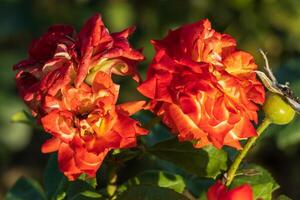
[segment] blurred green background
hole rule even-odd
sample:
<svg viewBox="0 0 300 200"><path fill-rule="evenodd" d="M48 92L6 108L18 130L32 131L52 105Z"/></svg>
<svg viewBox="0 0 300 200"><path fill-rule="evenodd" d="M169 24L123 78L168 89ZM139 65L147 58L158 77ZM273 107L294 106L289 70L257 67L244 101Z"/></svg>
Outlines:
<svg viewBox="0 0 300 200"><path fill-rule="evenodd" d="M38 130L23 124L14 124L10 122L11 116L18 111L26 108L17 93L12 65L27 56L27 49L31 40L41 35L52 24L63 23L75 26L78 31L86 19L97 12L102 14L104 22L111 32L118 31L134 24L138 28L130 40L135 48L143 48L147 60L140 65L139 69L143 77L154 51L148 40L162 38L168 30L186 23L194 22L203 18L209 18L216 30L231 34L238 42L239 48L251 52L255 57L258 64L263 67L263 61L258 52L259 47L266 51L271 65L280 81L289 81L296 94L300 95L300 0L225 0L221 1L211 0L85 0L0 0L0 120L0 200L8 188L22 175L26 175L41 180L44 167L48 156L41 155L40 148L45 136ZM285 126L272 126L256 146L247 160L258 163L269 169L281 186L280 193L284 193L294 199L300 199L300 160L299 156L300 132L300 121L298 116L292 124ZM130 90L137 85L127 79L120 79L122 90L121 96L123 101L141 98L135 93Z"/></svg>

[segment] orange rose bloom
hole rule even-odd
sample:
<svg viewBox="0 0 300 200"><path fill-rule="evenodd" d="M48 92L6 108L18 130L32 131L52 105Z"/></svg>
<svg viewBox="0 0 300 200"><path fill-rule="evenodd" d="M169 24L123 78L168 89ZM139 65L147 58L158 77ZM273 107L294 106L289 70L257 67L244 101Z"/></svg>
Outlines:
<svg viewBox="0 0 300 200"><path fill-rule="evenodd" d="M73 84L78 88L84 81L91 84L94 77L97 71L102 71L108 74L126 75L130 75L134 80L139 81L139 76L136 69L136 65L145 58L140 51L133 49L129 43L128 38L134 31L134 27L128 28L120 32L110 33L104 24L99 13L89 18L78 34L73 27L65 25L59 25L51 26L48 31L39 38L33 41L28 51L28 58L14 65L14 70L17 70L16 81L18 89L24 101L29 107L34 115L39 117L45 113L41 104L43 102L46 95L54 96L64 87L69 84Z"/></svg>
<svg viewBox="0 0 300 200"><path fill-rule="evenodd" d="M56 97L51 96L47 96L45 101L44 108L48 113L41 120L44 129L54 137L43 144L42 151L44 153L58 151L58 159L60 168L70 180L76 179L80 174L85 173L93 178L109 150L123 148L129 148L136 145L136 136L147 134L147 131L141 128L138 122L128 117L141 109L145 102L141 101L115 105L117 100L119 86L113 83L109 75L103 72L98 72L94 79L92 87L84 83L81 84L79 88L69 86L61 89L61 95Z"/></svg>
<svg viewBox="0 0 300 200"><path fill-rule="evenodd" d="M151 99L150 108L153 112L162 117L163 122L172 129L181 141L189 140L194 142L196 148L211 144L220 149L224 144L239 149L241 148L239 140L257 135L251 121L257 122L257 112L258 108L256 104L262 104L265 98L265 94L263 86L256 78L255 70L257 67L252 56L248 53L237 49L235 40L229 35L219 33L212 29L209 20L202 20L198 22L184 26L170 32L163 40L153 41L152 42L156 50L156 54L147 73L147 78L138 88L140 92Z"/></svg>
<svg viewBox="0 0 300 200"><path fill-rule="evenodd" d="M136 145L136 137L147 133L147 131L141 128L138 122L129 117L144 106L145 102L141 101L116 105L119 93L119 85L113 84L111 74L131 76L134 80L139 81L136 66L144 57L141 52L132 48L128 40L129 35L133 33L134 28L129 28L120 32L110 33L103 23L100 15L96 14L88 20L78 34L72 27L61 25L53 26L41 37L33 42L29 50L29 58L18 63L13 68L18 71L16 78L17 86L24 101L29 107L47 133L51 134L52 138L45 142L41 149L43 153L58 151L58 160L60 169L70 180L74 180L84 172L89 176L94 177L106 155L111 150L116 149L129 148Z"/></svg>

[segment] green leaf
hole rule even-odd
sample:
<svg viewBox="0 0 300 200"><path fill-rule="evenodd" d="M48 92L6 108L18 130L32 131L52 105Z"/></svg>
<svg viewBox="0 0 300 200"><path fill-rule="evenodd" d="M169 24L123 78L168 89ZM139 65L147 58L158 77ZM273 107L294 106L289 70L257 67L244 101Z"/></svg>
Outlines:
<svg viewBox="0 0 300 200"><path fill-rule="evenodd" d="M60 196L64 197L64 190L66 189L68 182L66 178L59 170L57 158L57 154L55 153L49 157L49 158L44 175L44 184L46 192L47 197L51 200L55 200Z"/></svg>
<svg viewBox="0 0 300 200"><path fill-rule="evenodd" d="M67 193L67 199L70 200L81 200L94 199L98 199L102 197L102 195L101 194L96 192L94 188L88 183L84 181L80 180L76 180L78 181L71 182L68 188Z"/></svg>
<svg viewBox="0 0 300 200"><path fill-rule="evenodd" d="M14 113L11 117L11 121L15 123L21 123L30 124L34 123L34 119L30 114L23 110L21 111L20 111L16 113Z"/></svg>
<svg viewBox="0 0 300 200"><path fill-rule="evenodd" d="M219 150L211 146L199 149L194 148L190 142L180 142L176 139L170 139L165 141L158 143L148 149L149 152L160 158L170 162L182 168L188 172L188 173L195 174L201 177L207 177L214 178L217 176L223 171L227 170L227 166L228 156L226 152L222 150Z"/></svg>
<svg viewBox="0 0 300 200"><path fill-rule="evenodd" d="M24 124L28 125L35 129L39 131L44 131L43 127L39 124L38 123L36 119L31 114L24 110L17 112L12 115L11 116L11 122L15 123Z"/></svg>
<svg viewBox="0 0 300 200"><path fill-rule="evenodd" d="M149 130L149 134L139 138L140 142L145 145L150 146L151 146L157 143L171 138L175 136L170 132L169 128L164 125L161 121L161 119L152 113L148 111L143 110L133 115L133 118L140 122L143 126L144 128Z"/></svg>
<svg viewBox="0 0 300 200"><path fill-rule="evenodd" d="M114 150L112 155L111 158L112 159L113 159L115 163L121 163L131 160L135 158L141 154L141 151L137 150L123 149L125 150L121 149L123 150L119 149L115 149L117 150Z"/></svg>
<svg viewBox="0 0 300 200"><path fill-rule="evenodd" d="M197 176L193 175L194 176L185 177L185 182L187 186L187 190L193 194L194 196L199 197L201 197L197 199L205 200L206 198L206 194L208 190L215 182L215 180L213 179L201 178Z"/></svg>
<svg viewBox="0 0 300 200"><path fill-rule="evenodd" d="M184 190L186 185L182 177L179 175L167 172L161 171L146 171L129 180L124 184L119 187L119 192L122 192L128 190L128 188L139 185L146 185L157 186L171 189L181 194Z"/></svg>
<svg viewBox="0 0 300 200"><path fill-rule="evenodd" d="M138 185L140 186L135 186L130 188L119 197L118 200L188 200L188 198L170 189L158 187L157 186L145 185Z"/></svg>
<svg viewBox="0 0 300 200"><path fill-rule="evenodd" d="M89 184L91 187L96 188L97 184L97 180L96 177L92 178L88 177L88 175L86 174L81 174L78 178L78 180L81 180Z"/></svg>
<svg viewBox="0 0 300 200"><path fill-rule="evenodd" d="M24 111L20 111L16 113L14 113L11 117L11 121L14 122L28 123L30 122L30 118L29 120L27 113Z"/></svg>
<svg viewBox="0 0 300 200"><path fill-rule="evenodd" d="M96 192L87 190L82 192L81 191L81 195L85 197L94 198L101 198L102 196L102 195Z"/></svg>
<svg viewBox="0 0 300 200"><path fill-rule="evenodd" d="M279 186L273 178L268 171L261 167L256 165L250 165L248 166L241 171L243 171L243 175L236 176L233 181L230 187L234 188L241 185L245 183L247 183L251 185L253 189L255 199L260 198L266 200L271 200L272 198L272 192L278 188L279 188Z"/></svg>
<svg viewBox="0 0 300 200"><path fill-rule="evenodd" d="M40 185L35 181L31 179L23 177L21 177L14 185L9 191L6 195L5 200L45 200L46 198L44 193Z"/></svg>
<svg viewBox="0 0 300 200"><path fill-rule="evenodd" d="M292 200L292 199L284 195L281 195L277 197L276 200Z"/></svg>

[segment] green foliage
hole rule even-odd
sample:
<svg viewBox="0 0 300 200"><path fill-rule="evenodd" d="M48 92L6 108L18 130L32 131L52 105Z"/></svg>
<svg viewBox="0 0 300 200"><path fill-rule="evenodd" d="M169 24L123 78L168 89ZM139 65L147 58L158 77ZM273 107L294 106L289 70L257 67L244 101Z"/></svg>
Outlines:
<svg viewBox="0 0 300 200"><path fill-rule="evenodd" d="M84 174L79 177L77 181L72 182L68 182L65 176L59 171L57 159L57 154L52 154L49 159L45 172L44 183L47 196L49 200L65 199L66 196L68 200L77 200L94 199L102 197L94 188L96 187L97 183L95 178L91 179Z"/></svg>
<svg viewBox="0 0 300 200"><path fill-rule="evenodd" d="M32 116L30 116L30 114L23 110L24 111L20 111L12 115L11 120L12 122L16 123L20 123L31 124L32 122Z"/></svg>
<svg viewBox="0 0 300 200"><path fill-rule="evenodd" d="M78 180L80 180L87 183L88 184L93 188L96 188L97 186L97 181L96 177L94 178L87 177L89 176L86 174L81 174L78 178Z"/></svg>
<svg viewBox="0 0 300 200"><path fill-rule="evenodd" d="M65 176L59 171L57 159L57 154L55 153L50 156L46 167L44 179L44 183L47 199L52 200L63 200L61 199L75 200L98 199L103 196L95 190L97 183L96 178L89 178L84 174L79 177L77 181L69 182Z"/></svg>
<svg viewBox="0 0 300 200"><path fill-rule="evenodd" d="M118 150L114 150L112 155L111 158L115 163L122 163L130 160L135 158L141 154L141 152L137 150L125 149L121 149L123 150L116 149Z"/></svg>
<svg viewBox="0 0 300 200"><path fill-rule="evenodd" d="M292 199L284 195L280 195L280 196L275 199L277 200L292 200Z"/></svg>
<svg viewBox="0 0 300 200"><path fill-rule="evenodd" d="M242 170L243 175L237 175L234 179L231 185L231 189L241 185L245 183L247 183L251 185L253 189L255 199L260 198L266 200L271 200L272 198L272 192L277 189L279 188L279 186L273 178L268 171L261 167L256 165L250 165L248 166Z"/></svg>
<svg viewBox="0 0 300 200"><path fill-rule="evenodd" d="M67 200L81 200L94 199L98 199L102 197L102 195L95 190L90 184L86 182L81 180L78 180L70 183L66 193L67 193Z"/></svg>
<svg viewBox="0 0 300 200"><path fill-rule="evenodd" d="M207 191L208 191L209 187L213 185L215 182L215 180L214 179L200 178L196 176L192 176L192 177L185 178L185 183L186 181L188 191L190 191L193 196L197 197L201 197L197 199L205 200Z"/></svg>
<svg viewBox="0 0 300 200"><path fill-rule="evenodd" d="M45 200L46 198L44 193L42 189L39 184L35 181L31 179L23 177L21 177L9 191L6 196L5 199L6 200Z"/></svg>
<svg viewBox="0 0 300 200"><path fill-rule="evenodd" d="M59 171L57 158L57 154L52 154L49 159L44 173L44 183L46 194L49 200L56 200L58 196L63 196L64 190L66 189L67 185L67 180L65 176Z"/></svg>
<svg viewBox="0 0 300 200"><path fill-rule="evenodd" d="M214 178L227 169L228 154L223 150L219 150L211 146L199 149L194 148L192 144L188 142L180 142L176 139L170 139L156 144L148 149L149 152L158 157L165 160L170 162L184 169L189 173L199 175L197 176L203 177Z"/></svg>
<svg viewBox="0 0 300 200"><path fill-rule="evenodd" d="M134 118L142 123L145 129L147 129L150 131L149 134L140 138L143 144L148 145L146 146L151 146L159 142L172 138L173 136L170 132L169 128L168 128L162 123L160 118L156 116L152 113L148 111L141 111L134 115Z"/></svg>
<svg viewBox="0 0 300 200"><path fill-rule="evenodd" d="M145 185L158 186L164 188L168 188L173 190L181 194L184 190L186 185L182 177L179 175L167 172L161 171L146 171L130 179L125 183L119 187L118 192L123 192L129 189L134 186L141 185Z"/></svg>
<svg viewBox="0 0 300 200"><path fill-rule="evenodd" d="M119 197L118 200L188 200L188 198L170 189L155 186L147 185L138 185L140 186L135 186L130 188Z"/></svg>
<svg viewBox="0 0 300 200"><path fill-rule="evenodd" d="M296 93L300 96L299 66L300 61L297 57L300 51L300 1L294 0L277 1L273 0L252 1L248 0L219 1L215 0L196 0L176 1L172 0L134 1L111 1L77 0L73 1L61 0L27 1L15 0L4 0L0 8L1 14L0 23L1 27L0 34L1 47L0 51L1 65L0 71L1 77L0 104L0 143L3 147L0 156L1 168L8 169L7 165L8 161L13 160L8 166L17 167L21 161L24 166L28 167L27 157L34 156L31 151L24 152L24 160L14 156L13 152L26 148L32 138L34 139L34 144L39 145L44 141L36 134L32 137L32 133L40 132L22 124L15 124L9 123L10 116L17 111L26 108L15 90L14 73L11 69L13 64L26 57L27 50L31 40L41 35L51 24L62 23L73 25L79 30L85 20L95 12L100 12L105 23L111 31L118 31L130 25L137 25L137 30L130 39L134 47L143 48L147 60L139 65L138 69L145 77L145 72L154 52L149 40L163 38L169 28L174 28L180 25L196 21L205 17L210 19L215 29L230 34L236 38L239 48L246 50L254 54L256 62L260 67L264 64L256 49L261 48L267 51L271 66L277 69L277 76L282 84L288 80ZM298 154L297 146L300 142L300 121L298 116L295 121L284 127L274 126L276 134L271 135L269 129L262 137L274 137L267 140L261 140L263 145L259 146L253 157L268 166L273 166L272 171L282 180L282 184L298 185L300 164L297 160ZM188 155L179 152L176 160L176 152L171 153L168 159L169 152L160 152L158 157L180 166L188 172L203 176L214 177L227 168L224 161L219 162L220 166L214 163L209 172L205 170L208 166L199 164L202 160L207 163L206 156L206 150ZM69 185L56 167L48 164L44 180L45 192L48 198L62 199L68 195L64 191ZM131 81L122 81L120 99L124 101L141 98L137 92L132 92L136 85ZM159 125L152 129L151 135L147 136L147 144L154 144L168 136ZM205 180L199 180L199 176L194 176L190 181L193 191L206 190L210 183L205 184ZM136 152L127 157L123 151L115 156L118 162L124 162L137 157ZM12 122L29 122L25 113L20 112L12 117ZM296 187L285 187L285 193L298 197L300 192ZM274 139L279 148L289 153L278 156L278 150L274 145ZM83 191L80 196L97 195L90 191ZM45 167L37 162L33 165L40 170ZM1 179L0 191L5 191L5 187ZM200 153L201 161L193 160ZM20 184L31 185L27 179ZM271 186L266 183L266 189L271 190ZM273 158L278 157L276 165ZM25 186L25 195L29 191ZM220 160L224 158L222 152ZM272 159L261 160L267 157ZM40 155L36 150L35 155ZM94 184L92 179L89 184ZM133 164L139 164L139 160ZM128 168L132 167L129 162ZM281 162L287 160L291 162ZM7 194L11 196L11 191Z"/></svg>

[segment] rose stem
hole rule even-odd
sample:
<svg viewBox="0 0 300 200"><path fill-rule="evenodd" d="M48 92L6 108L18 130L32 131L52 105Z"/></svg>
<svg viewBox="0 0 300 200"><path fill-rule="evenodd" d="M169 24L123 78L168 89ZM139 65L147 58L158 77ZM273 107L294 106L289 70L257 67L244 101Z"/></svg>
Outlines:
<svg viewBox="0 0 300 200"><path fill-rule="evenodd" d="M243 148L237 156L230 167L227 174L226 181L226 186L229 186L231 183L234 177L239 166L243 159L247 154L250 149L256 141L257 139L261 134L271 123L270 118L269 120L266 116L264 119L257 129L257 134L259 135L255 137L251 137L247 142Z"/></svg>

